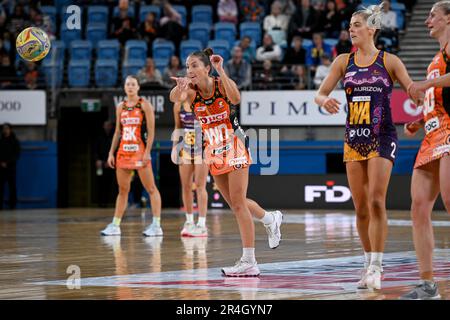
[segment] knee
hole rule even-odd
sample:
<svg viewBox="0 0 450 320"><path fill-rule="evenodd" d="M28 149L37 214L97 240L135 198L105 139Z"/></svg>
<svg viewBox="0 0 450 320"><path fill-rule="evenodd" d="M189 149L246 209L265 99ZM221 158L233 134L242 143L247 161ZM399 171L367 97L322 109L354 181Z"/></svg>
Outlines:
<svg viewBox="0 0 450 320"><path fill-rule="evenodd" d="M371 213L372 214L376 216L381 216L384 212L385 214L385 200L380 197L373 197L373 198L369 200L370 211Z"/></svg>
<svg viewBox="0 0 450 320"><path fill-rule="evenodd" d="M430 224L431 224L431 213L426 210L422 210L421 207L413 207L411 211L411 218L414 229L420 226L426 226Z"/></svg>
<svg viewBox="0 0 450 320"><path fill-rule="evenodd" d="M152 184L148 186L147 185L146 189L149 194L149 195L153 195L158 192L158 191L155 184Z"/></svg>
<svg viewBox="0 0 450 320"><path fill-rule="evenodd" d="M239 199L240 200L232 199L231 200L231 207L232 211L236 214L240 214L244 211L246 207L246 203L245 200Z"/></svg>
<svg viewBox="0 0 450 320"><path fill-rule="evenodd" d="M204 194L208 191L206 191L206 187L202 185L197 185L196 190L197 193L200 194Z"/></svg>
<svg viewBox="0 0 450 320"><path fill-rule="evenodd" d="M128 194L130 190L130 186L128 185L119 185L118 187L118 191L120 195L126 195Z"/></svg>
<svg viewBox="0 0 450 320"><path fill-rule="evenodd" d="M185 183L183 184L182 185L182 191L185 192L191 192L192 190L192 185L190 184Z"/></svg>
<svg viewBox="0 0 450 320"><path fill-rule="evenodd" d="M369 208L366 201L363 203L355 203L355 208L356 214L358 219L368 219L369 217Z"/></svg>

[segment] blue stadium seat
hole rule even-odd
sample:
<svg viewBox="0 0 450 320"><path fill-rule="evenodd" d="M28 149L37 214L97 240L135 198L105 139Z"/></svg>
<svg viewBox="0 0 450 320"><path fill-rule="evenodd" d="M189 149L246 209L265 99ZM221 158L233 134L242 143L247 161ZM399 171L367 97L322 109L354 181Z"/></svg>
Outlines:
<svg viewBox="0 0 450 320"><path fill-rule="evenodd" d="M139 22L141 22L145 21L147 14L151 12L155 13L157 21L158 20L159 20L161 16L161 11L159 6L155 5L144 5L140 7L139 18Z"/></svg>
<svg viewBox="0 0 450 320"><path fill-rule="evenodd" d="M125 60L136 59L145 60L147 57L147 53L148 49L147 44L145 41L141 40L127 40L125 44Z"/></svg>
<svg viewBox="0 0 450 320"><path fill-rule="evenodd" d="M69 30L66 23L62 23L61 26L61 30L60 34L61 40L67 45L65 46L69 46L72 41L75 40L80 40L81 38L81 30L77 29Z"/></svg>
<svg viewBox="0 0 450 320"><path fill-rule="evenodd" d="M201 42L198 40L183 40L180 44L180 60L182 65L184 65L187 58L190 54L196 51L201 51L203 47Z"/></svg>
<svg viewBox="0 0 450 320"><path fill-rule="evenodd" d="M57 40L52 42L51 48L49 53L45 59L43 60L58 62L56 63L64 64L66 44L62 41L61 40Z"/></svg>
<svg viewBox="0 0 450 320"><path fill-rule="evenodd" d="M171 56L175 54L175 46L173 42L171 41L154 41L152 45L153 58L156 59L164 59L168 62L170 60Z"/></svg>
<svg viewBox="0 0 450 320"><path fill-rule="evenodd" d="M255 41L256 45L259 46L261 45L262 32L261 28L261 24L257 22L244 22L239 25L240 34L240 39L244 36L248 36Z"/></svg>
<svg viewBox="0 0 450 320"><path fill-rule="evenodd" d="M164 58L163 59L159 58L155 58L157 59L153 59L154 61L155 68L158 69L161 73L163 75L165 69L168 65L168 61Z"/></svg>
<svg viewBox="0 0 450 320"><path fill-rule="evenodd" d="M73 60L73 59L69 62L68 69L68 83L70 87L88 87L90 82L90 60Z"/></svg>
<svg viewBox="0 0 450 320"><path fill-rule="evenodd" d="M206 23L202 22L193 22L189 24L189 32L188 30L189 35L189 39L193 40L197 40L201 41L203 48L207 43L210 39L210 25Z"/></svg>
<svg viewBox="0 0 450 320"><path fill-rule="evenodd" d="M338 39L330 38L325 38L323 41L326 46L327 44L327 46L332 48L335 47L339 40Z"/></svg>
<svg viewBox="0 0 450 320"><path fill-rule="evenodd" d="M129 75L137 75L138 72L145 66L146 62L146 60L136 59L129 59L131 60L124 61L122 67L122 79L125 80L125 78Z"/></svg>
<svg viewBox="0 0 450 320"><path fill-rule="evenodd" d="M120 52L120 44L118 40L116 39L113 39L109 40L102 40L98 42L97 47L97 58L100 59L108 59L119 60Z"/></svg>
<svg viewBox="0 0 450 320"><path fill-rule="evenodd" d="M182 26L185 27L186 27L187 23L187 10L185 6L183 5L172 5L173 9L177 11L181 16L182 20Z"/></svg>
<svg viewBox="0 0 450 320"><path fill-rule="evenodd" d="M274 43L280 46L286 47L287 46L286 39L287 34L286 33L284 30L272 29L267 32L272 38Z"/></svg>
<svg viewBox="0 0 450 320"><path fill-rule="evenodd" d="M395 11L397 18L397 26L399 30L403 30L405 27L405 17L403 12L399 10L397 10Z"/></svg>
<svg viewBox="0 0 450 320"><path fill-rule="evenodd" d="M237 34L236 26L232 23L223 22L219 22L214 25L215 35L214 39L221 39L229 41L230 47L232 47L236 39L236 32Z"/></svg>
<svg viewBox="0 0 450 320"><path fill-rule="evenodd" d="M90 41L86 40L75 40L70 43L70 53L71 59L72 61L81 60L86 60L90 61L92 56L92 44Z"/></svg>
<svg viewBox="0 0 450 320"><path fill-rule="evenodd" d="M55 6L57 9L57 11L60 11L64 6L68 6L68 5L72 4L72 0L55 0L54 2Z"/></svg>
<svg viewBox="0 0 450 320"><path fill-rule="evenodd" d="M57 25L57 10L55 6L41 6L41 10L44 15L48 15L50 18L51 19L53 28L55 29Z"/></svg>
<svg viewBox="0 0 450 320"><path fill-rule="evenodd" d="M207 45L207 47L209 47L213 49L214 53L219 55L222 56L225 62L230 59L230 49L231 49L229 44L228 41L224 40L210 40Z"/></svg>
<svg viewBox="0 0 450 320"><path fill-rule="evenodd" d="M213 21L213 11L212 6L208 5L194 5L192 8L191 13L192 21L195 22L204 22L210 24L208 25L212 25Z"/></svg>
<svg viewBox="0 0 450 320"><path fill-rule="evenodd" d="M128 17L130 17L134 18L135 16L135 11L134 2L130 1L129 4L128 13ZM119 8L117 5L113 10L113 17L118 17L119 15Z"/></svg>
<svg viewBox="0 0 450 320"><path fill-rule="evenodd" d="M109 14L109 10L107 6L89 6L88 9L87 20L88 24L93 23L100 22L104 22L108 23Z"/></svg>
<svg viewBox="0 0 450 320"><path fill-rule="evenodd" d="M55 86L57 87L61 87L63 78L63 70L64 68L63 63L54 61L52 61L52 59L48 58L44 59L41 66L44 76L47 87L51 87Z"/></svg>
<svg viewBox="0 0 450 320"><path fill-rule="evenodd" d="M107 38L107 25L106 23L102 23L96 22L98 23L92 23L87 25L86 32L86 39L92 41L92 43L96 43L101 40L103 40Z"/></svg>
<svg viewBox="0 0 450 320"><path fill-rule="evenodd" d="M112 87L116 86L118 78L118 65L117 60L105 59L97 59L95 66L95 82L98 87Z"/></svg>
<svg viewBox="0 0 450 320"><path fill-rule="evenodd" d="M313 41L310 39L303 39L302 43L302 47L306 50L310 50L313 46Z"/></svg>

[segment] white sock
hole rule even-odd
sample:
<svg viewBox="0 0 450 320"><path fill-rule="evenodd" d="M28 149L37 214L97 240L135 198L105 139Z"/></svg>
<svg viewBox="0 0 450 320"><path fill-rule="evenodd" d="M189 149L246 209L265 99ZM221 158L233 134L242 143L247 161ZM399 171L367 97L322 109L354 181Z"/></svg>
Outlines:
<svg viewBox="0 0 450 320"><path fill-rule="evenodd" d="M367 269L370 264L371 258L371 252L364 252L365 260L364 264L364 268Z"/></svg>
<svg viewBox="0 0 450 320"><path fill-rule="evenodd" d="M206 225L206 217L199 217L197 225L201 227L205 227Z"/></svg>
<svg viewBox="0 0 450 320"><path fill-rule="evenodd" d="M194 223L194 215L191 213L192 214L186 213L185 212L186 220L188 223Z"/></svg>
<svg viewBox="0 0 450 320"><path fill-rule="evenodd" d="M243 251L242 260L252 263L255 262L255 248L243 248Z"/></svg>
<svg viewBox="0 0 450 320"><path fill-rule="evenodd" d="M383 253L381 252L372 252L371 255L371 260L370 264L372 265L376 265L380 267L380 268L382 267L382 263Z"/></svg>
<svg viewBox="0 0 450 320"><path fill-rule="evenodd" d="M153 219L152 224L157 225L155 226L160 227L160 223L161 219L160 217L153 217Z"/></svg>
<svg viewBox="0 0 450 320"><path fill-rule="evenodd" d="M265 214L262 219L259 220L265 225L268 225L272 223L274 221L274 217L272 213L266 212L265 213Z"/></svg>

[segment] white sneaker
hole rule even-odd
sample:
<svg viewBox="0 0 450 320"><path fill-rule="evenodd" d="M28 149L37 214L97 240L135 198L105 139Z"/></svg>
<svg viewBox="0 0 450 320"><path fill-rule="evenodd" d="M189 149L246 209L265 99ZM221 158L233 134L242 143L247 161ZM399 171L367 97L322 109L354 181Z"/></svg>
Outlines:
<svg viewBox="0 0 450 320"><path fill-rule="evenodd" d="M256 261L252 263L250 262L244 261L241 259L232 267L228 267L222 268L222 271L223 275L230 277L256 277L260 275L260 271L257 265Z"/></svg>
<svg viewBox="0 0 450 320"><path fill-rule="evenodd" d="M275 212L271 212L274 218L272 223L267 225L264 225L266 229L268 236L269 248L274 249L278 247L281 240L281 234L280 227L282 222L283 216L283 214L279 211L273 211Z"/></svg>
<svg viewBox="0 0 450 320"><path fill-rule="evenodd" d="M101 235L106 236L110 236L121 235L121 231L120 226L117 226L112 223L110 223L105 229L101 231Z"/></svg>
<svg viewBox="0 0 450 320"><path fill-rule="evenodd" d="M367 271L365 278L366 284L368 289L377 289L377 290L381 289L381 276L382 270L379 266L375 265L370 265Z"/></svg>
<svg viewBox="0 0 450 320"><path fill-rule="evenodd" d="M357 289L361 290L365 290L369 288L367 287L366 278L367 270L365 267L361 272L361 278L358 282L357 285Z"/></svg>
<svg viewBox="0 0 450 320"><path fill-rule="evenodd" d="M194 225L187 233L186 236L191 237L206 237L208 236L208 232L206 226L204 227L202 227L198 225Z"/></svg>
<svg viewBox="0 0 450 320"><path fill-rule="evenodd" d="M189 235L189 234L194 227L194 224L190 222L186 221L184 224L183 228L181 232L181 236L184 237L190 236Z"/></svg>
<svg viewBox="0 0 450 320"><path fill-rule="evenodd" d="M156 225L156 224L153 223L147 227L143 232L143 235L148 237L163 236L163 232L161 227Z"/></svg>

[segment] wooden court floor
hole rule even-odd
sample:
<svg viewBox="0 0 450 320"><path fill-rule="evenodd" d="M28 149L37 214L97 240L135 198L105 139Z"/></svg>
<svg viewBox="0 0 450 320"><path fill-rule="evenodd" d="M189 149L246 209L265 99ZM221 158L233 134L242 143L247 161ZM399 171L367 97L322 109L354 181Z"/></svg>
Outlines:
<svg viewBox="0 0 450 320"><path fill-rule="evenodd" d="M102 237L99 232L111 221L113 209L73 209L0 211L0 299L162 299L166 300L205 299L223 300L240 299L395 299L417 283L418 272L412 239L412 230L408 211L389 211L389 232L384 261L385 279L379 292L356 291L356 285L362 265L362 253L356 230L354 214L350 211L286 210L282 227L283 241L277 250L269 250L264 227L256 221L256 250L258 263L262 273L259 278L223 278L220 273L220 267L232 265L241 256L241 245L236 222L228 210L209 212L207 220L209 235L208 239L190 238L182 239L179 235L185 217L178 210L164 210L162 218L164 238L145 238L142 234L144 227L151 222L150 212L137 209L129 210L122 224L122 237ZM450 216L444 212L434 212L435 245L435 273L443 299L450 299Z"/></svg>

